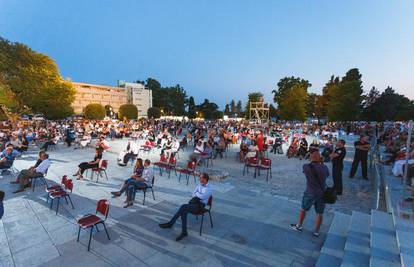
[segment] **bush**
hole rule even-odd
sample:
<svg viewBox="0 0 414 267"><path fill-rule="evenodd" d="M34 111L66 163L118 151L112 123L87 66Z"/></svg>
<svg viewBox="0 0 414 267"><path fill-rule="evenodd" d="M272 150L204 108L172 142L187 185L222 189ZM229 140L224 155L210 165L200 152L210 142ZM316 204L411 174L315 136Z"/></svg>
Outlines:
<svg viewBox="0 0 414 267"><path fill-rule="evenodd" d="M148 109L147 114L148 118L152 119L156 119L160 118L161 114L161 112L159 108L155 107L152 107Z"/></svg>
<svg viewBox="0 0 414 267"><path fill-rule="evenodd" d="M88 104L84 109L84 114L86 119L97 120L103 120L106 114L105 109L101 104L95 103L90 103L92 104Z"/></svg>
<svg viewBox="0 0 414 267"><path fill-rule="evenodd" d="M125 105L121 105L119 109L118 114L119 119L125 119L123 118L130 119L137 119L138 115L138 110L136 106L137 105L129 104L123 104Z"/></svg>

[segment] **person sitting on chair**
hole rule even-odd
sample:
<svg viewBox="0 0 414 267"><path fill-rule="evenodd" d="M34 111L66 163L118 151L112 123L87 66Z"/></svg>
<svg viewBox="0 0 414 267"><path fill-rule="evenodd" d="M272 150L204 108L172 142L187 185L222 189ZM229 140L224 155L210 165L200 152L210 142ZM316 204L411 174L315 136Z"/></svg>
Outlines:
<svg viewBox="0 0 414 267"><path fill-rule="evenodd" d="M125 208L132 206L134 201L135 197L136 190L143 189L147 188L147 187L152 185L152 179L154 176L154 172L151 166L151 161L147 158L144 163L144 168L141 177L137 177L132 180L129 181L127 187L128 187L127 191L127 195L126 204L124 207Z"/></svg>
<svg viewBox="0 0 414 267"><path fill-rule="evenodd" d="M16 193L23 192L26 187L30 187L31 185L30 179L33 178L40 177L44 176L47 172L48 168L50 167L51 163L49 159L49 155L47 153L44 153L40 154L41 163L35 168L26 169L21 171L18 176L16 181L10 182L13 183L19 183L20 185L19 189L12 193Z"/></svg>
<svg viewBox="0 0 414 267"><path fill-rule="evenodd" d="M95 156L93 161L87 162L83 162L78 165L79 169L73 176L78 176L77 179L78 180L83 179L83 173L88 169L97 168L99 167L99 163L102 158L102 149L98 147L96 150Z"/></svg>
<svg viewBox="0 0 414 267"><path fill-rule="evenodd" d="M3 151L0 155L0 170L3 169L8 169L12 166L14 161L19 154L20 156L20 153L16 150L14 149L13 145L9 144Z"/></svg>
<svg viewBox="0 0 414 267"><path fill-rule="evenodd" d="M111 192L111 193L113 196L114 197L118 197L122 195L127 190L130 183L135 181L136 180L141 178L144 170L144 167L141 158L138 158L134 167L134 171L130 178L129 178L126 180L124 182L120 190Z"/></svg>
<svg viewBox="0 0 414 267"><path fill-rule="evenodd" d="M188 235L187 230L187 217L188 213L194 213L198 212L204 208L208 203L209 198L212 196L212 188L209 183L209 175L206 173L202 173L200 176L200 185L198 185L192 195L193 197L188 204L182 205L170 221L166 223L158 224L162 228L171 228L175 223L178 218L181 217L182 225L182 231L180 235L176 239L176 241L180 241Z"/></svg>

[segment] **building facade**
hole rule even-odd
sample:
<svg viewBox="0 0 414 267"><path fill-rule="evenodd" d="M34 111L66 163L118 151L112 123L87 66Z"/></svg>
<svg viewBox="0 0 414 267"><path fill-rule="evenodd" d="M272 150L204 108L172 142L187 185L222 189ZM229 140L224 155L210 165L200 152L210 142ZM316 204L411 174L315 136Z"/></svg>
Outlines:
<svg viewBox="0 0 414 267"><path fill-rule="evenodd" d="M82 114L85 107L89 104L94 103L98 103L104 106L109 105L112 107L114 112L118 112L119 108L121 105L130 103L136 105L138 109L138 117L146 117L148 108L152 107L152 92L146 88L144 85L136 83L119 83L118 87L85 83L72 82L76 91L75 100L72 105L76 114Z"/></svg>

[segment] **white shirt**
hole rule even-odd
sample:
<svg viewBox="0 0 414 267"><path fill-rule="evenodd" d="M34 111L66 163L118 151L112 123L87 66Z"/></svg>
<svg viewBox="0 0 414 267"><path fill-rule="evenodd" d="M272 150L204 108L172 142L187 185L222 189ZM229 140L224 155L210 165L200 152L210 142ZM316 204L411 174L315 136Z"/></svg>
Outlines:
<svg viewBox="0 0 414 267"><path fill-rule="evenodd" d="M43 160L35 170L38 173L46 174L46 172L50 166L51 164L50 160L48 159L44 159L46 160Z"/></svg>
<svg viewBox="0 0 414 267"><path fill-rule="evenodd" d="M209 199L212 194L212 188L208 182L206 185L203 185L199 184L195 189L192 195L194 197L198 197L201 201L203 203L206 205L207 205Z"/></svg>
<svg viewBox="0 0 414 267"><path fill-rule="evenodd" d="M204 152L204 146L202 145L198 146L200 145L196 145L194 152L194 153L199 154L203 152Z"/></svg>
<svg viewBox="0 0 414 267"><path fill-rule="evenodd" d="M141 177L146 180L144 181L149 185L151 185L152 181L152 179L154 176L154 172L152 167L150 165L149 167L145 167L144 169Z"/></svg>

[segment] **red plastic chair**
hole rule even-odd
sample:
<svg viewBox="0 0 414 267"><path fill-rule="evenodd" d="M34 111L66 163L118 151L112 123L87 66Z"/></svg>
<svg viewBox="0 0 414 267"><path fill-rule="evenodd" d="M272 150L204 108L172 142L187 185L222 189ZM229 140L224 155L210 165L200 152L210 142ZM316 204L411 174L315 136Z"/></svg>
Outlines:
<svg viewBox="0 0 414 267"><path fill-rule="evenodd" d="M254 168L254 177L256 177L256 172L259 162L257 157L250 157L245 160L245 164L243 170L243 175L244 177L246 170L248 175L249 172L249 168Z"/></svg>
<svg viewBox="0 0 414 267"><path fill-rule="evenodd" d="M105 230L105 231L109 241L110 239L105 223L109 213L109 201L105 199L102 199L98 201L95 215L91 214L88 214L79 219L77 222L79 226L77 241L78 243L79 241L80 233L81 229L85 229L90 228L90 233L88 245L88 252L90 249L91 239L94 226L97 230L99 232L98 224L102 224ZM98 214L98 213L103 216L105 217L101 218Z"/></svg>
<svg viewBox="0 0 414 267"><path fill-rule="evenodd" d="M164 168L168 163L168 159L165 155L161 155L160 157L160 161L154 163L154 166L157 166L159 169L160 174L162 177L162 168Z"/></svg>
<svg viewBox="0 0 414 267"><path fill-rule="evenodd" d="M70 196L73 190L73 184L72 180L66 180L63 184L62 190L60 190L53 192L50 193L49 196L51 200L50 209L54 206L53 205L54 199L57 199L56 214L57 216L60 203L60 199L63 198L65 199L67 204L68 204L68 198L70 202L73 209L74 209L74 206Z"/></svg>
<svg viewBox="0 0 414 267"><path fill-rule="evenodd" d="M179 183L181 179L181 174L185 174L186 175L187 185L189 184L189 179L192 174L194 177L194 182L196 183L195 171L196 169L196 163L197 162L193 161L188 162L188 163L186 168L183 168L176 170L180 173L179 178Z"/></svg>
<svg viewBox="0 0 414 267"><path fill-rule="evenodd" d="M174 156L170 156L170 158L167 165L164 166L165 169L168 173L168 177L170 180L171 172L172 171L174 170L176 175L177 175L176 167L177 161L177 160Z"/></svg>
<svg viewBox="0 0 414 267"><path fill-rule="evenodd" d="M269 178L269 174L270 174L270 178L272 178L272 174L271 167L272 162L271 159L266 158L262 158L260 161L260 163L257 168L259 177L260 175L260 170L266 170L267 172L266 177L267 182Z"/></svg>
<svg viewBox="0 0 414 267"><path fill-rule="evenodd" d="M196 216L196 218L197 220L199 215L201 216L200 233L199 231L200 236L202 235L202 231L204 218L204 214L208 212L210 220L211 228L213 228L213 223L212 219L211 212L213 198L214 197L210 196L207 205L203 209L198 212L191 213ZM206 208L207 207L209 208Z"/></svg>
<svg viewBox="0 0 414 267"><path fill-rule="evenodd" d="M100 176L102 179L103 177L102 173L104 173L107 180L108 180L108 176L107 175L106 170L108 167L108 161L106 160L102 160L100 167L94 168L92 168L91 176L91 180L93 180L94 173L98 174L97 175L97 179L96 182L98 182Z"/></svg>
<svg viewBox="0 0 414 267"><path fill-rule="evenodd" d="M62 183L58 184L48 187L46 187L45 190L47 194L47 203L49 199L51 193L58 191L63 190L64 185L65 183L68 179L67 175L63 175L61 181L61 182Z"/></svg>

